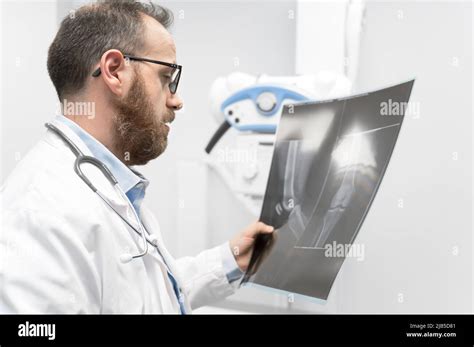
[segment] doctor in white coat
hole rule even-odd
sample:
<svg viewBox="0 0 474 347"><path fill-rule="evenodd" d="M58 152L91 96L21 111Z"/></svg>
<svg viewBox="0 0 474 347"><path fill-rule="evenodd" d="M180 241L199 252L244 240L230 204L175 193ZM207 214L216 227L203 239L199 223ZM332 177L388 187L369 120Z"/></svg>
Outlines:
<svg viewBox="0 0 474 347"><path fill-rule="evenodd" d="M91 165L83 164L82 170L111 206L89 188L74 170L76 156L64 140L54 131L48 129L38 144L22 159L1 188L0 277L0 313L191 313L193 309L222 299L234 292L249 262L256 236L260 233L273 233L273 228L260 222L255 222L224 244L190 257L175 260L167 251L162 239L158 222L146 204L146 188L149 181L134 168L159 156L166 148L169 126L182 103L176 92L182 68L176 64L175 44L167 30L172 18L167 10L159 6L129 1L106 1L82 7L64 19L48 52L48 70L63 107L63 114L50 122L72 141L83 154L97 158L104 163L116 179L123 195L119 195L101 171ZM138 256L144 249L142 236L133 229L141 230L140 223L156 247L149 247L146 255Z"/></svg>

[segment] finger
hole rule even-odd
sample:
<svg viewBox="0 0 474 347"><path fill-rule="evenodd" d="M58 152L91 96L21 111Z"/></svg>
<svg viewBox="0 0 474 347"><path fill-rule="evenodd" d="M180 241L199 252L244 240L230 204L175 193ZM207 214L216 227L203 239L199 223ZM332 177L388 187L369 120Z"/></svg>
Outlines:
<svg viewBox="0 0 474 347"><path fill-rule="evenodd" d="M262 222L255 222L251 224L245 229L244 233L247 237L251 237L253 238L257 235L263 233L269 233L273 232L273 227L267 225Z"/></svg>
<svg viewBox="0 0 474 347"><path fill-rule="evenodd" d="M260 221L256 223L257 225L257 232L260 233L270 233L274 231L274 227L266 224Z"/></svg>
<svg viewBox="0 0 474 347"><path fill-rule="evenodd" d="M262 230L263 233L272 233L274 231L274 227L269 225L265 225L265 229Z"/></svg>

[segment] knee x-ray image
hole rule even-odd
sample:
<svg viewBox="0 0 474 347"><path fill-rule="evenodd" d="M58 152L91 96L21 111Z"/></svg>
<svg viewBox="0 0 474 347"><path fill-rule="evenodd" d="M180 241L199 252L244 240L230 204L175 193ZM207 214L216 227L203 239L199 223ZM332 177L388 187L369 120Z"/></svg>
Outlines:
<svg viewBox="0 0 474 347"><path fill-rule="evenodd" d="M414 81L409 81L395 86L360 95L320 102L311 102L286 106L283 112L278 130L269 178L260 218L264 223L275 226L276 232L272 235L261 235L257 240L248 271L243 281L326 300L346 255L328 255L328 248L340 245L346 247L352 244L368 212L386 170L396 142L406 110Z"/></svg>

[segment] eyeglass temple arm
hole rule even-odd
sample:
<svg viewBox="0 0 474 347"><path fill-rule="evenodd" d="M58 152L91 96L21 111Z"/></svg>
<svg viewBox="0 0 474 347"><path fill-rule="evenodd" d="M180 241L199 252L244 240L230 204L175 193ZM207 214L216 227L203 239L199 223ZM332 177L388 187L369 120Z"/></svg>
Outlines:
<svg viewBox="0 0 474 347"><path fill-rule="evenodd" d="M92 77L96 77L100 76L101 72L101 70L99 66L92 74ZM129 55L125 54L124 53L124 57L130 60L135 60L137 59L133 59L135 58Z"/></svg>

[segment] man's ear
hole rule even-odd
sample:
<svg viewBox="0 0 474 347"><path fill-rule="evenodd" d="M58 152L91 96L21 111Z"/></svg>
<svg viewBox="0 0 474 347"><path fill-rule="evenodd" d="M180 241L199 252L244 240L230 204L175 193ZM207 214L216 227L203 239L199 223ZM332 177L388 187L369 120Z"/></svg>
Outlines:
<svg viewBox="0 0 474 347"><path fill-rule="evenodd" d="M125 92L126 87L124 84L128 78L127 74L131 71L126 68L129 62L124 58L122 53L116 49L112 49L107 51L102 55L100 63L100 67L101 75L102 79L108 87L112 93L118 96L122 96Z"/></svg>

